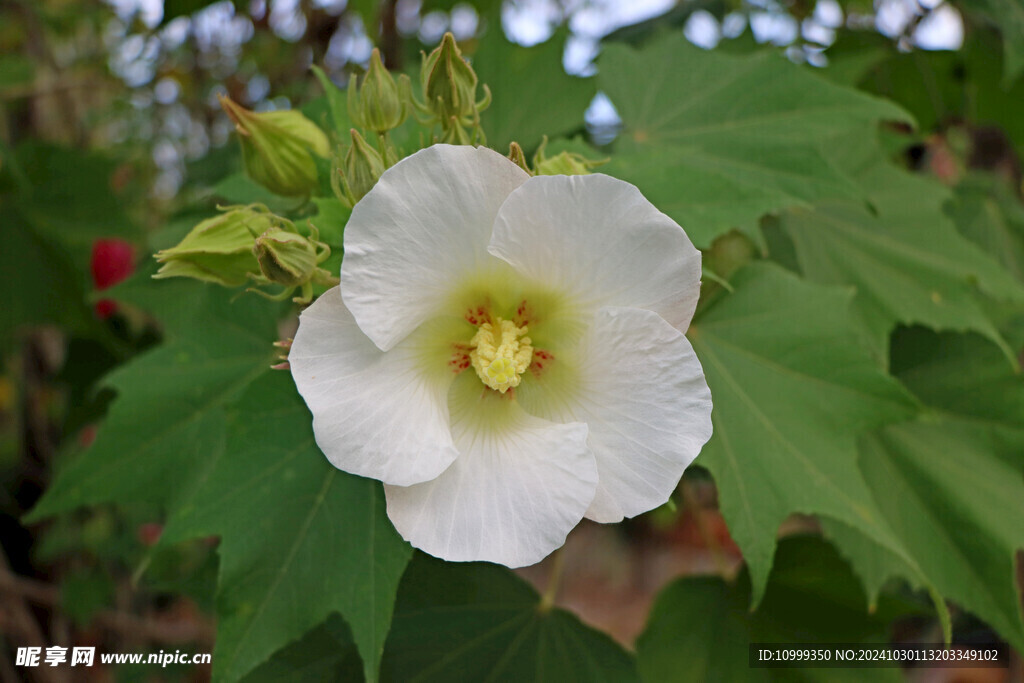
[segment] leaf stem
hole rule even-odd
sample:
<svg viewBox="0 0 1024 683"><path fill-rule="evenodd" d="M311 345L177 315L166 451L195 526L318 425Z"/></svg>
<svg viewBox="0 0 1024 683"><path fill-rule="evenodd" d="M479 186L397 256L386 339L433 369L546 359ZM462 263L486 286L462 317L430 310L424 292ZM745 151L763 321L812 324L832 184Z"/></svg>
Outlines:
<svg viewBox="0 0 1024 683"><path fill-rule="evenodd" d="M538 611L542 613L547 613L552 609L559 590L564 569L564 563L565 555L564 546L555 551L553 557L553 565L548 578L548 583L538 606Z"/></svg>

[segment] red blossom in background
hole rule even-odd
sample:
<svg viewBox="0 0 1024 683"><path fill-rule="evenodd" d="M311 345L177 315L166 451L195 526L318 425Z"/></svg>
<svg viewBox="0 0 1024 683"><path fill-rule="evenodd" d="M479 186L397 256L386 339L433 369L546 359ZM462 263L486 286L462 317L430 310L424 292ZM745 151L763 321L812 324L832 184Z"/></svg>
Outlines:
<svg viewBox="0 0 1024 683"><path fill-rule="evenodd" d="M137 531L137 537L140 542L147 547L151 547L157 544L163 531L163 525L156 523L145 523L138 526Z"/></svg>
<svg viewBox="0 0 1024 683"><path fill-rule="evenodd" d="M91 272L95 288L100 291L107 289L121 282L134 272L135 266L135 249L133 245L123 240L117 239L101 239L94 242L91 257ZM117 306L116 302L110 299L102 299L95 304L96 315L101 319L106 319L115 312Z"/></svg>

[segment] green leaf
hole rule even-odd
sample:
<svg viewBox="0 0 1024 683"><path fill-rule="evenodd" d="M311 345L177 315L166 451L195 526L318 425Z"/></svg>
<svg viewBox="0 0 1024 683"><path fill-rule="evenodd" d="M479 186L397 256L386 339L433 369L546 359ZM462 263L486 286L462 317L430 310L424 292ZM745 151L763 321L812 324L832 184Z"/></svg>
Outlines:
<svg viewBox="0 0 1024 683"><path fill-rule="evenodd" d="M970 125L990 126L995 124L1009 135L1019 153L1024 151L1024 117L1020 117L1020 103L1024 97L1024 79L1017 79L1012 85L1006 82L1000 60L998 41L988 31L972 31L967 33L963 49L956 51L938 51L916 50L906 53L893 50L888 58L871 70L861 84L864 89L892 100L912 113L923 132L945 129L951 121L963 121Z"/></svg>
<svg viewBox="0 0 1024 683"><path fill-rule="evenodd" d="M855 87L880 63L892 55L894 51L892 40L888 37L874 31L839 31L835 42L827 48L828 66L822 70L822 74L834 83Z"/></svg>
<svg viewBox="0 0 1024 683"><path fill-rule="evenodd" d="M839 543L872 592L893 576L923 577L940 592L986 620L1020 650L1024 637L1014 581L1014 554L1024 543L1019 521L1024 515L1024 484L1019 473L1024 469L1024 377L1010 369L997 347L977 335L939 334L921 327L899 330L893 337L892 370L931 409L928 418L889 427L861 441L861 468L874 496L919 569L908 571L904 560L841 527L825 522L826 531Z"/></svg>
<svg viewBox="0 0 1024 683"><path fill-rule="evenodd" d="M296 209L301 205L303 201L274 194L254 181L243 172L236 172L220 180L213 188L214 194L223 200L220 204L236 205L265 204L272 212L286 214Z"/></svg>
<svg viewBox="0 0 1024 683"><path fill-rule="evenodd" d="M898 577L906 579L913 585L925 589L933 603L944 641L951 643L953 630L952 617L944 597L934 583L902 544L886 546L847 524L827 517L820 517L819 522L825 535L834 543L860 578L868 597L870 611L874 611L877 607L882 589L891 580Z"/></svg>
<svg viewBox="0 0 1024 683"><path fill-rule="evenodd" d="M954 222L962 235L983 249L1020 282L1024 283L1024 207L1005 182L997 178L970 174L955 190L954 198L945 206L947 214Z"/></svg>
<svg viewBox="0 0 1024 683"><path fill-rule="evenodd" d="M851 293L806 283L777 267L756 264L740 270L731 281L735 290L701 313L688 334L701 361L713 396L713 436L697 462L711 470L719 489L722 512L750 567L755 602L761 597L772 562L779 524L792 513L823 514L841 519L888 546L894 542L856 467L855 436L864 430L912 416L917 408L911 397L879 369L869 353L860 344L849 308Z"/></svg>
<svg viewBox="0 0 1024 683"><path fill-rule="evenodd" d="M967 516L979 516L987 522L991 513L996 522L979 533L986 542L971 538L959 529L950 530L950 535L960 535L969 568L980 562L992 562L994 581L980 585L962 580L955 572L955 564L943 561L945 549L931 548L927 556L920 556L919 564L948 595L998 628L1008 622L1001 630L1019 651L1024 640L1018 599L1006 600L1014 591L1013 576L999 576L997 567L1012 569L1014 552L1024 547L1019 523L1024 501L1024 483L1020 476L1024 463L1024 377L1007 366L997 349L976 335L938 334L919 328L902 331L894 340L893 372L943 420L939 430L948 430L965 435L974 447L961 451L946 446L935 463L926 456L922 462L929 466L928 478L944 478L947 493L940 486L924 494L938 497L938 520L950 510L968 509ZM993 479L986 485L1002 490L991 497L980 488L973 488L965 479L956 486L955 478L943 474L947 468L960 467L973 468L976 462L982 472L1010 472L1009 477ZM989 590L997 595L995 607L1006 619L993 618L990 606L977 594ZM1006 506L999 512L999 501Z"/></svg>
<svg viewBox="0 0 1024 683"><path fill-rule="evenodd" d="M1009 368L995 347L977 335L937 334L922 327L899 331L894 337L892 365L893 373L917 396L942 418L970 426L990 428L1004 442L1024 441L1024 375Z"/></svg>
<svg viewBox="0 0 1024 683"><path fill-rule="evenodd" d="M336 611L341 614L350 626L367 681L374 681L388 628L395 594L412 549L397 535L386 516L381 483L340 472L328 463L314 442L310 416L286 373L273 373L258 380L231 410L224 453L212 464L189 501L173 513L164 534L167 542L214 534L221 536L217 642L214 657L214 677L234 682Z"/></svg>
<svg viewBox="0 0 1024 683"><path fill-rule="evenodd" d="M15 155L19 166L25 173L29 190L17 200L22 213L38 233L68 252L82 271L86 270L92 245L96 239L110 237L137 238L138 230L125 213L123 200L115 190L119 166L116 161L95 153L33 141L19 146Z"/></svg>
<svg viewBox="0 0 1024 683"><path fill-rule="evenodd" d="M88 504L148 500L167 506L187 493L224 448L226 433L225 407L255 379L268 371L273 360L274 320L278 307L251 295L230 303L231 294L221 288L185 280L153 284L145 271L111 293L119 299L158 312L168 333L166 343L118 368L102 382L119 392L91 448L64 466L27 519L36 520Z"/></svg>
<svg viewBox="0 0 1024 683"><path fill-rule="evenodd" d="M319 67L314 64L311 68L323 90L329 106L333 128L337 136L344 140L348 139L349 131L354 125L349 116L345 93L334 84L326 73Z"/></svg>
<svg viewBox="0 0 1024 683"><path fill-rule="evenodd" d="M449 11L459 4L466 4L470 4L477 10L480 15L484 16L497 15L501 5L501 0L472 0L472 2L465 3L465 0L424 0L422 11L425 14L430 11L438 10L445 11Z"/></svg>
<svg viewBox="0 0 1024 683"><path fill-rule="evenodd" d="M382 680L409 683L427 681L544 681L619 682L636 680L633 659L606 635L584 626L576 617L559 609L541 610L536 592L506 569L495 565L446 563L418 552L403 578L382 667Z"/></svg>
<svg viewBox="0 0 1024 683"><path fill-rule="evenodd" d="M190 15L216 2L218 0L164 0L163 15L161 23L165 24L178 17ZM237 11L247 11L248 4L241 0L231 0Z"/></svg>
<svg viewBox="0 0 1024 683"><path fill-rule="evenodd" d="M709 12L719 19L729 11L730 6L722 0L701 0L697 2L676 3L660 14L618 27L602 38L605 43L620 42L637 45L647 42L654 36L662 35L668 30L675 29L682 31L694 12L701 10ZM732 42L734 40L723 40L717 47L721 48Z"/></svg>
<svg viewBox="0 0 1024 683"><path fill-rule="evenodd" d="M1003 85L1009 87L1024 71L1024 5L1018 0L958 0L957 4L970 12L977 14L999 30L1003 38L1004 66Z"/></svg>
<svg viewBox="0 0 1024 683"><path fill-rule="evenodd" d="M331 255L319 266L335 276L339 275L344 251L343 246L343 235L351 210L336 199L327 199L317 198L313 200L317 208L317 215L308 220L319 230L320 239L331 247ZM321 285L314 285L314 290L320 293L329 287Z"/></svg>
<svg viewBox="0 0 1024 683"><path fill-rule="evenodd" d="M299 640L281 649L269 660L258 667L243 679L243 683L321 683L325 681L360 681L363 677L362 665L348 626L340 616L334 615L324 623L313 629Z"/></svg>
<svg viewBox="0 0 1024 683"><path fill-rule="evenodd" d="M795 537L780 541L776 563L763 600L756 612L750 613L750 582L746 570L732 583L713 577L691 577L678 580L660 593L653 607L646 628L637 641L637 663L643 679L652 683L738 681L858 681L864 679L863 671L837 668L763 669L748 667L749 643L771 643L886 642L889 620L914 608L894 600L886 600L874 611L868 614L862 587L833 547L817 537ZM873 670L871 680L904 680L897 669Z"/></svg>
<svg viewBox="0 0 1024 683"><path fill-rule="evenodd" d="M165 0L162 23L166 23L180 16L186 16L205 7L210 4L213 4L212 0Z"/></svg>
<svg viewBox="0 0 1024 683"><path fill-rule="evenodd" d="M920 572L897 554L875 542L859 531L847 525L826 517L819 519L824 535L832 541L840 552L849 562L862 584L867 595L869 609L875 609L883 588L893 579L899 577L914 579L920 576ZM948 609L944 610L945 603L942 597L936 594L936 606L942 611L944 620L949 621ZM951 627L944 627L948 633ZM933 586L927 585L933 590Z"/></svg>
<svg viewBox="0 0 1024 683"><path fill-rule="evenodd" d="M888 427L861 441L861 469L877 503L911 555L942 594L983 618L1019 651L1024 649L1024 628L1016 579L1015 554L1024 547L1024 482L1022 478L1024 438L1010 444L997 438L990 429L949 421L921 420Z"/></svg>
<svg viewBox="0 0 1024 683"><path fill-rule="evenodd" d="M321 240L332 247L332 252L336 250L340 254L343 247L343 239L344 229L351 213L351 209L342 204L339 200L332 198L314 198L313 201L317 209L317 215L309 220L317 229Z"/></svg>
<svg viewBox="0 0 1024 683"><path fill-rule="evenodd" d="M624 123L608 173L636 184L653 203L681 224L699 248L708 246L714 237L738 225L748 225L767 212L836 197L857 198L862 196L853 181L829 158L832 141L862 132L864 124L883 119L909 119L898 107L854 90L834 85L770 52L746 56L733 56L704 51L689 44L682 35L667 35L637 51L620 44L608 45L600 61L599 85L615 105Z"/></svg>
<svg viewBox="0 0 1024 683"><path fill-rule="evenodd" d="M187 281L153 284L146 273L112 292L120 300L158 311L167 331L167 343L113 372L106 382L119 392L92 448L66 466L29 517L34 520L85 504L147 500L166 506L171 514L164 541L214 534L222 535L218 604L219 628L215 670L218 677L234 681L334 612L341 612L353 629L367 680L375 680L394 595L410 551L386 519L379 484L340 473L329 465L313 442L310 418L286 374L269 374L279 306L250 295L238 298L220 288Z"/></svg>
<svg viewBox="0 0 1024 683"><path fill-rule="evenodd" d="M85 294L81 278L63 253L37 234L30 224L4 202L0 201L0 208L4 209L3 247L0 251L0 289L8 294L0 311L0 350L4 349L13 339L18 328L24 325L38 323L56 323L73 330L84 328L90 324L92 314L84 305Z"/></svg>
<svg viewBox="0 0 1024 683"><path fill-rule="evenodd" d="M538 145L544 135L551 137L561 136L583 128L585 111L596 93L595 79L567 75L562 65L564 34L559 34L542 44L527 49L509 42L500 32L488 38L474 57L473 64L481 83L490 86L493 98L492 105L480 115L489 147L505 152L512 141L516 141L528 152Z"/></svg>
<svg viewBox="0 0 1024 683"><path fill-rule="evenodd" d="M871 200L876 214L856 202L823 202L812 210L789 210L780 216L780 224L794 242L800 268L809 279L824 284L850 285L856 289L855 310L878 357L886 357L888 335L897 323L922 323L938 329L977 331L1001 346L1009 359L1014 362L1014 354L978 302L979 290L999 300L1024 301L1024 289L989 256L961 236L940 209L950 195L937 183L905 172L883 162L870 165L857 177Z"/></svg>

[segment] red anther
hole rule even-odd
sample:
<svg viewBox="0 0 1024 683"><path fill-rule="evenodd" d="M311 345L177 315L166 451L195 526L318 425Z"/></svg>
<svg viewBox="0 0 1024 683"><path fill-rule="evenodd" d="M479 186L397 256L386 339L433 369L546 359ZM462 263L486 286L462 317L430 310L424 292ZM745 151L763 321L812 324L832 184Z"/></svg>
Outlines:
<svg viewBox="0 0 1024 683"><path fill-rule="evenodd" d="M544 350L539 350L535 349L532 356L531 363L529 367L530 371L536 376L540 376L550 362L554 360L554 356L551 352Z"/></svg>
<svg viewBox="0 0 1024 683"><path fill-rule="evenodd" d="M447 364L455 374L459 374L470 367L471 363L469 355L463 349L469 346L458 344L454 344L455 350Z"/></svg>
<svg viewBox="0 0 1024 683"><path fill-rule="evenodd" d="M519 328L525 326L533 320L534 316L533 310L525 299L517 306L515 318L513 321Z"/></svg>
<svg viewBox="0 0 1024 683"><path fill-rule="evenodd" d="M475 326L479 326L487 322L492 322L490 314L488 310L489 304L482 305L468 308L464 316L469 323Z"/></svg>

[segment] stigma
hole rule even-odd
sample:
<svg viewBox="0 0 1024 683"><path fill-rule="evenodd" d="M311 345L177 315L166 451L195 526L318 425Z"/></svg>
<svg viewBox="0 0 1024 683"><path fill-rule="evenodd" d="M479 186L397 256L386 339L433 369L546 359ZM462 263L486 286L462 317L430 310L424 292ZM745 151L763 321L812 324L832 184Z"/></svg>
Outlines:
<svg viewBox="0 0 1024 683"><path fill-rule="evenodd" d="M469 355L472 365L478 376L485 385L503 394L510 389L520 384L522 374L530 365L533 354L532 340L527 336L528 330L526 326L518 327L511 321L496 317L494 321L482 323L469 344L471 350Z"/></svg>

